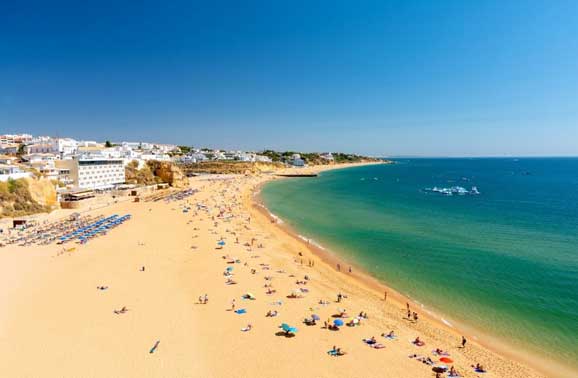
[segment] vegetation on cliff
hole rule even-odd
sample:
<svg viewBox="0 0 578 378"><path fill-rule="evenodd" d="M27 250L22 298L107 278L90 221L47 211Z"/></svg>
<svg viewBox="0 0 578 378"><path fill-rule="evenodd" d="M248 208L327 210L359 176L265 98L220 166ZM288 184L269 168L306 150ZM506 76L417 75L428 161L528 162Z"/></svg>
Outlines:
<svg viewBox="0 0 578 378"><path fill-rule="evenodd" d="M39 203L33 196L31 192L30 183L27 179L22 178L16 180L10 179L5 182L0 182L0 217L11 217L27 215L50 211L51 207L49 201L45 204Z"/></svg>
<svg viewBox="0 0 578 378"><path fill-rule="evenodd" d="M360 162L379 161L377 159L355 154L348 154L336 152L332 153L333 160L324 158L322 154L318 153L311 153L292 151L287 151L281 152L270 150L264 150L261 154L272 159L273 162L288 162L294 154L299 154L306 163L310 165L327 165L332 164L355 163Z"/></svg>

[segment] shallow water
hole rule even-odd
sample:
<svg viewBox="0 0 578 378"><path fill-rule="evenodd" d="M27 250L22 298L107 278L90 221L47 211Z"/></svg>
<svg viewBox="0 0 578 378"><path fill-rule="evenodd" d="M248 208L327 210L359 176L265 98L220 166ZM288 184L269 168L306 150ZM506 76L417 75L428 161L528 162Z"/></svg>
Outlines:
<svg viewBox="0 0 578 378"><path fill-rule="evenodd" d="M354 262L395 289L460 321L551 358L578 366L578 159L420 159L400 160L394 165L369 166L325 172L315 179L289 179L272 182L263 188L262 197L267 207L302 234L312 238L346 259ZM481 195L447 196L422 191L427 187L448 187L457 185L467 188L478 186Z"/></svg>

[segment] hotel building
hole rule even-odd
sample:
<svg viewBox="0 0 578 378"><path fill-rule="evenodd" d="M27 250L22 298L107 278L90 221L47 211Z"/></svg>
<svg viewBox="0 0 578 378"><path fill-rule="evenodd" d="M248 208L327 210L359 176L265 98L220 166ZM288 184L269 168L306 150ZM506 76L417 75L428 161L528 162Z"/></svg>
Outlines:
<svg viewBox="0 0 578 378"><path fill-rule="evenodd" d="M100 190L113 188L116 184L121 184L125 182L125 173L124 164L122 159L108 158L101 156L87 156L81 155L72 159L60 160L55 162L57 167L62 170L68 170L68 176L74 187L85 189L93 189Z"/></svg>

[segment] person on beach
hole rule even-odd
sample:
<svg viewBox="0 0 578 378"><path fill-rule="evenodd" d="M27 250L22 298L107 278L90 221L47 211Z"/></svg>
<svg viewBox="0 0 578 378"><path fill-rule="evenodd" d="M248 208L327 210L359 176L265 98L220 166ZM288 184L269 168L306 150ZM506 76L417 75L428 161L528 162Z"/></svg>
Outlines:
<svg viewBox="0 0 578 378"><path fill-rule="evenodd" d="M418 314L417 312L413 312L413 316L414 322L417 322L418 320Z"/></svg>
<svg viewBox="0 0 578 378"><path fill-rule="evenodd" d="M385 333L381 335L384 337L390 338L394 338L395 336L394 332L392 329L386 336Z"/></svg>
<svg viewBox="0 0 578 378"><path fill-rule="evenodd" d="M337 298L337 302L340 303L342 298L342 294L340 293L338 293Z"/></svg>
<svg viewBox="0 0 578 378"><path fill-rule="evenodd" d="M472 365L473 368L474 366L474 370L477 372L481 373L485 373L486 371L483 366L484 365L482 365L478 363L477 362L475 366Z"/></svg>
<svg viewBox="0 0 578 378"><path fill-rule="evenodd" d="M336 264L338 265L336 266L338 271L340 271L341 267L340 264Z"/></svg>
<svg viewBox="0 0 578 378"><path fill-rule="evenodd" d="M231 310L234 311L235 309L235 300L234 298L231 302Z"/></svg>
<svg viewBox="0 0 578 378"><path fill-rule="evenodd" d="M388 300L387 299L387 291L384 291L384 301Z"/></svg>
<svg viewBox="0 0 578 378"><path fill-rule="evenodd" d="M462 348L465 348L465 346L467 342L466 338L463 336L462 335L462 339L461 344Z"/></svg>

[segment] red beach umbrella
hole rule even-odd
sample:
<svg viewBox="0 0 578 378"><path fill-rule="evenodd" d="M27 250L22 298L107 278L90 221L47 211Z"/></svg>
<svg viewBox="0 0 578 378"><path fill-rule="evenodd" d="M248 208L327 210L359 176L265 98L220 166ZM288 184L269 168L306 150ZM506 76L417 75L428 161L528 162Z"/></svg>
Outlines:
<svg viewBox="0 0 578 378"><path fill-rule="evenodd" d="M450 358L446 357L442 357L441 359L440 357L440 361L446 363L453 363L453 360Z"/></svg>

